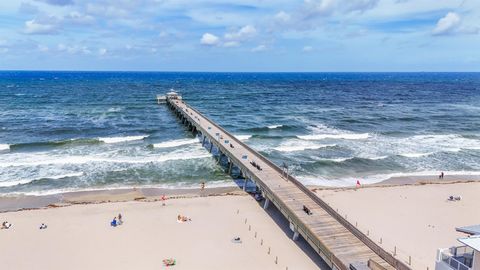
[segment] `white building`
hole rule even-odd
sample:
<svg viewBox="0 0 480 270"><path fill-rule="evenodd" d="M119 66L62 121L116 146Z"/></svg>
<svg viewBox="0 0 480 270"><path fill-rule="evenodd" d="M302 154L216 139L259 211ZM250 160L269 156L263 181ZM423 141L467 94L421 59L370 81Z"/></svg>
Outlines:
<svg viewBox="0 0 480 270"><path fill-rule="evenodd" d="M437 253L436 264L435 270L480 270L480 225L476 225L474 226L470 226L458 228L455 230L469 234L469 237L459 238L458 241L464 245L448 248L438 249Z"/></svg>

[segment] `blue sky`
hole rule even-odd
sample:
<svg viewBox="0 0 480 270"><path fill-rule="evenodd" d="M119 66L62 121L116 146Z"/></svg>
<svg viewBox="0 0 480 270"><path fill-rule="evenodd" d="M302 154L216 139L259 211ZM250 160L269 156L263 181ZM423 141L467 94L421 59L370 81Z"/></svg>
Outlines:
<svg viewBox="0 0 480 270"><path fill-rule="evenodd" d="M71 0L10 0L0 2L0 69L55 70L134 70L157 71L480 71L480 1L476 0L258 0L194 0L103 0L93 1Z"/></svg>

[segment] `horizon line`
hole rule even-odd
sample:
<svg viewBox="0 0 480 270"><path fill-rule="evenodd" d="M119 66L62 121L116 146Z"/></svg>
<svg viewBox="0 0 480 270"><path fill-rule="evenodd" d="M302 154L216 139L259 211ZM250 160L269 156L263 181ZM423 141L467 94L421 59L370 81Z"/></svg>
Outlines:
<svg viewBox="0 0 480 270"><path fill-rule="evenodd" d="M212 71L190 70L88 70L61 69L0 69L0 72L97 72L99 73L106 72L142 73L480 73L480 71L414 71L351 71Z"/></svg>

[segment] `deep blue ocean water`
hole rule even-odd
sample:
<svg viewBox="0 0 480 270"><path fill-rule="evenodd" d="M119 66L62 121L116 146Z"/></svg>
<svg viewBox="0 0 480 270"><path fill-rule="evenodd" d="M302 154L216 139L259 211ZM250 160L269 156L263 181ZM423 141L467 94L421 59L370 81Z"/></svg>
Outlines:
<svg viewBox="0 0 480 270"><path fill-rule="evenodd" d="M0 73L0 194L44 194L64 191L137 186L178 187L198 187L199 181L207 181L207 186L231 185L232 181L204 148L178 121L166 106L156 104L155 96L173 88L179 91L186 101L277 163L286 162L295 176L306 184L349 185L360 179L365 183L377 182L393 176L435 174L443 170L450 174L480 174L480 73L184 73L96 72L26 72L4 71Z"/></svg>

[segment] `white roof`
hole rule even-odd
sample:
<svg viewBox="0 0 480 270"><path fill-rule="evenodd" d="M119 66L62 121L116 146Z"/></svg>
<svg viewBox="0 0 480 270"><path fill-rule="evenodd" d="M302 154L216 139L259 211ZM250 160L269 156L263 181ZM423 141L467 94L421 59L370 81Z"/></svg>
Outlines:
<svg viewBox="0 0 480 270"><path fill-rule="evenodd" d="M457 240L464 244L468 246L477 251L480 251L480 236L474 236L470 237L464 238L460 238Z"/></svg>

